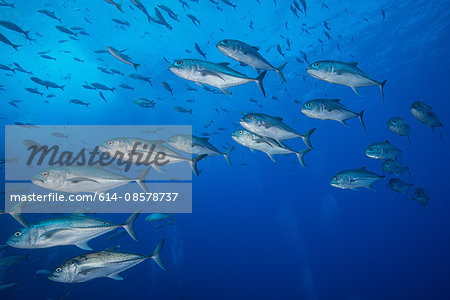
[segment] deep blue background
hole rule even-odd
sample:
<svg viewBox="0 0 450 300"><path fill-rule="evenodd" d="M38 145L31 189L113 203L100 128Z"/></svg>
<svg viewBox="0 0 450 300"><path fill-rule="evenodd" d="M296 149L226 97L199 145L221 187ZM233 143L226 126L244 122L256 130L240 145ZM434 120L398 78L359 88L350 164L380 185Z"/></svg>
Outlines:
<svg viewBox="0 0 450 300"><path fill-rule="evenodd" d="M449 1L325 1L329 8L321 8L321 1L307 1L307 14L296 19L290 10L291 1L260 0L261 6L254 0L235 0L237 11L222 3L220 12L211 1L188 2L191 9L185 12L178 1L163 1L179 15L179 24L164 14L174 31L149 23L144 15L124 1L124 13L103 1L26 2L17 0L15 9L0 7L1 19L15 22L38 41L29 43L21 35L1 27L0 31L14 43L22 45L18 52L6 45L0 44L2 65L17 62L40 78L66 85L65 91L50 90L57 95L46 103L42 97L24 91L28 86L49 94L22 73L7 78L7 72L0 71L1 83L7 91L1 92L1 122L8 125L18 121L39 124L192 124L196 134L219 132L218 127L227 127L227 131L211 136L211 142L219 148L235 144L230 135L243 112L252 111L283 117L286 123L300 132L317 127L311 139L315 150L305 156L307 169L301 168L295 156L278 156L276 165L262 152L254 153L238 144L231 156L232 168L220 156L200 162L201 176L194 179L193 214L177 215L178 225L159 229L139 218L135 227L140 238L137 244L126 235L113 242L101 237L90 242L96 251L120 243L121 250L144 254L151 253L162 237L167 239L161 255L169 271L163 272L150 260L120 274L126 279L119 281L103 278L80 284L67 285L50 281L34 272L39 269L52 269L65 259L85 252L73 246L34 250L6 249L2 256L30 254L31 263L21 263L1 272L0 281L20 284L0 294L5 299L58 299L72 289L68 299L251 299L450 299L449 275L450 229L448 187L450 162L447 126L450 122L448 89L449 59ZM233 96L215 95L200 89L196 92L186 91L185 81L169 72L162 56L171 61L178 58L201 58L192 45L197 42L212 62L225 61L248 75L256 76L254 69L242 67L221 54L214 45L223 38L235 38L260 47L263 55L276 66L285 60L275 49L278 42L286 54L286 84L281 84L275 72L269 72L264 82L268 97L264 99L254 83L231 89ZM413 184L425 188L431 199L426 211L408 196L387 191L383 181L375 185L376 190L347 191L331 188L328 181L337 171L364 166L381 174L381 163L365 157L363 151L368 144L388 139L404 151L400 159L411 167ZM309 60L334 59L359 62L362 69L378 81L387 80L384 104L377 87L362 88L360 98L350 88L319 81L306 74L305 65L295 61L305 51ZM294 102L326 97L337 98L356 111L365 110L366 132L355 118L347 128L337 123L309 119L300 113L300 105ZM139 73L152 77L154 87L119 75L108 75L96 70L97 66L115 68L127 74L135 71L107 54L93 54L94 49L104 49L109 45L119 49L130 47L126 53L143 66ZM444 126L442 139L410 115L409 104L419 99L433 107ZM59 22L37 13L38 9L55 10L65 26L82 26L91 34L74 41L54 28ZM385 123L392 116L402 116L410 123L412 143L390 132ZM100 82L118 89L115 93L105 92L106 105L96 92L80 88L84 81ZM5 241L19 226L10 216L0 217L0 241ZM131 101L139 97L156 100L156 109L142 109ZM112 18L127 20L131 25L125 31L112 22ZM174 104L193 109L193 116L174 111ZM56 61L43 60L36 52L50 50ZM67 103L74 98L92 103L89 108ZM186 16L190 12L202 21L198 30ZM160 86L162 80L174 87L174 98ZM126 219L127 215L102 215L107 219L119 222ZM304 147L300 139L287 141L295 150ZM121 82L137 87L134 92L118 88ZM143 0L151 16L156 2ZM324 19L329 23L331 40L324 35ZM293 41L290 52L280 34ZM21 100L19 109L7 104L14 99ZM208 128L203 128L212 118L215 122ZM73 57L84 59L84 64L74 61ZM40 217L26 215L27 219L34 220ZM248 25L251 19L254 24L254 31ZM382 21L381 8L387 13ZM257 99L258 104L249 101L250 97ZM67 44L56 42L68 38ZM184 102L194 97L195 103ZM93 24L83 21L86 16Z"/></svg>

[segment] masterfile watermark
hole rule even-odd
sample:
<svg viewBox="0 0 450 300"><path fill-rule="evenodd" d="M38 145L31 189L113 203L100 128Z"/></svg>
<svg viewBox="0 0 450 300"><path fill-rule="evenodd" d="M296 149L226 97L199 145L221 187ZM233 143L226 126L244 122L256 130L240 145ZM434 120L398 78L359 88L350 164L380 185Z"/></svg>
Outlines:
<svg viewBox="0 0 450 300"><path fill-rule="evenodd" d="M190 154L180 152L173 149L165 142L169 137L178 134L192 134L191 126L182 126L94 125L67 125L63 126L49 125L39 126L7 125L5 129L5 191L0 195L4 200L6 212L44 213L109 212L134 212L138 210L145 212L175 213L192 211L192 176L193 162Z"/></svg>

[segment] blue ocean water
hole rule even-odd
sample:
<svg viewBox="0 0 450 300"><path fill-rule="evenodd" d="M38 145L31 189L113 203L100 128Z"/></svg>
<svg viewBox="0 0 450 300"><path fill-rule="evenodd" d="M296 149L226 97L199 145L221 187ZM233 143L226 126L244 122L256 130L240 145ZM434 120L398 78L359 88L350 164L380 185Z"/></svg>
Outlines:
<svg viewBox="0 0 450 300"><path fill-rule="evenodd" d="M161 10L172 30L151 21L129 1L122 1L123 13L105 1L34 1L6 0L0 3L0 20L13 22L29 33L30 41L21 34L0 26L0 32L14 44L22 45L17 51L2 42L0 63L15 69L14 61L34 75L0 70L2 81L0 121L4 124L69 125L81 124L130 125L192 125L194 136L209 134L211 143L223 151L234 145L231 168L222 157L210 157L199 162L200 176L193 178L193 214L175 214L177 225L158 228L139 217L134 225L140 241L136 243L126 234L112 241L102 236L89 242L95 252L119 244L121 251L150 255L162 238L167 239L160 255L167 268L165 272L149 260L121 273L123 281L101 278L82 283L69 284L54 282L34 272L40 269L54 270L62 261L87 252L73 246L26 250L7 247L0 252L2 258L14 255L28 255L28 260L0 268L0 284L14 283L18 284L0 292L1 299L379 299L449 299L450 231L448 193L445 188L450 167L447 125L450 121L447 87L449 67L449 1L306 1L306 12L300 0L298 10L293 1L271 0L233 0L236 9L221 1L186 1L189 7L184 9L181 1L161 1L178 15L178 23ZM226 38L237 39L258 47L262 55L276 67L287 61L284 71L287 83L282 83L275 72L269 71L264 80L265 98L255 83L230 88L232 96L210 92L173 74L168 68L173 61L184 58L203 59L193 46L196 42L211 62L229 62L231 67L251 77L258 76L253 68L241 66L218 51L215 44ZM301 133L317 127L311 138L314 149L305 156L306 169L301 167L295 155L277 155L275 164L262 151L253 153L230 138L245 112L256 112L282 117L285 123ZM387 190L384 180L374 184L375 190L341 190L330 186L330 179L339 171L367 166L368 170L382 175L381 162L364 156L364 150L370 143L388 140L402 150L401 160L410 167L411 179L405 174L400 178L425 189L430 198L426 209L414 200L413 188L407 196ZM312 62L328 59L359 63L359 67L377 81L386 80L384 103L377 86L360 88L360 97L348 87L314 79L304 69ZM299 111L303 102L318 98L340 99L356 112L364 110L365 132L357 118L348 121L348 128L336 122L310 119ZM439 127L432 130L412 116L409 105L415 101L423 101L431 106L443 125L441 139ZM122 50L140 65L137 72L151 78L152 84L127 77L136 71L107 53L94 53L108 46ZM410 125L412 142L391 132L385 124L393 116L402 116ZM21 225L8 215L1 215L0 243L4 244ZM107 103L95 91L81 87L95 81L117 89L113 92L103 91ZM47 89L30 80L30 75L64 85L64 89ZM89 35L77 34L76 40L56 29L55 25L81 28ZM98 217L119 223L129 217L124 214L103 214ZM142 108L132 101L138 98L154 100L155 108ZM305 148L300 138L285 142L297 151ZM154 17L157 2L142 0L150 15ZM125 76L105 74L96 67L119 70ZM60 22L37 11L54 11ZM164 80L173 88L173 96L160 85ZM191 13L201 21L197 28L187 16ZM192 115L175 110L174 105L192 110ZM37 88L44 96L29 93L24 88ZM71 98L90 103L88 107L70 102ZM43 218L38 215L24 215L29 222ZM56 60L42 58L38 52L47 53ZM127 21L129 26L116 24L112 19ZM133 86L134 90L119 88L124 83ZM197 90L187 90L186 82Z"/></svg>

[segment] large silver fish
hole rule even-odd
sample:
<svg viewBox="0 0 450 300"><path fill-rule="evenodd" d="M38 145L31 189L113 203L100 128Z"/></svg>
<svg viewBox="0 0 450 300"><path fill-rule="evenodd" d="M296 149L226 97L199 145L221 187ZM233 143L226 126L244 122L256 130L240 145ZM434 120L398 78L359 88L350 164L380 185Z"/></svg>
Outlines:
<svg viewBox="0 0 450 300"><path fill-rule="evenodd" d="M346 121L352 118L357 117L359 118L365 130L366 128L363 119L363 115L364 111L362 111L358 114L359 113L354 112L347 107L340 103L340 99L316 99L304 103L301 109L302 113L311 118L323 120L334 120L339 122L348 127Z"/></svg>
<svg viewBox="0 0 450 300"><path fill-rule="evenodd" d="M231 162L229 158L230 153L234 148L234 146L229 149L224 153L219 150L209 142L209 138L205 137L199 137L191 135L183 134L177 134L179 135L174 135L167 139L167 143L174 148L183 152L191 154L212 156L223 155L229 165L231 166Z"/></svg>
<svg viewBox="0 0 450 300"><path fill-rule="evenodd" d="M31 224L29 227L23 228L12 235L6 243L10 246L16 248L30 249L45 248L67 245L75 245L80 248L86 250L93 250L87 243L92 239L107 233L115 229L123 227L133 239L137 241L137 236L132 226L139 213L135 213L129 217L125 223L121 224L117 224L107 221L82 215L73 215L44 220Z"/></svg>
<svg viewBox="0 0 450 300"><path fill-rule="evenodd" d="M359 95L358 88L369 86L379 86L382 96L384 102L384 86L387 81L379 82L371 78L356 66L359 64L355 62L348 63L332 60L326 60L324 61L316 61L306 68L306 72L315 78L332 83L348 86L352 88L355 93Z"/></svg>
<svg viewBox="0 0 450 300"><path fill-rule="evenodd" d="M238 143L249 148L253 153L254 149L255 149L263 152L267 154L272 161L276 162L272 155L279 154L288 154L292 153L296 154L299 161L302 166L305 167L304 160L304 155L312 149L308 148L298 152L281 143L280 143L273 139L267 137L263 137L255 134L245 129L241 129L232 133L232 138Z"/></svg>
<svg viewBox="0 0 450 300"><path fill-rule="evenodd" d="M134 181L146 192L149 192L144 182L145 178L151 167L146 168L139 176L138 178L129 178L109 171L99 167L85 166L63 166L49 168L34 176L31 180L33 183L41 187L52 190L74 193L89 192L103 192L114 188L119 187Z"/></svg>
<svg viewBox="0 0 450 300"><path fill-rule="evenodd" d="M107 46L107 49L110 54L120 61L126 64L133 66L137 72L137 67L141 65L140 64L134 63L132 62L130 57L127 55L121 52L110 46Z"/></svg>
<svg viewBox="0 0 450 300"><path fill-rule="evenodd" d="M366 167L363 167L359 169L351 169L340 172L334 175L331 180L330 183L331 186L342 189L347 189L356 190L359 188L367 188L374 191L372 185L378 181L384 178L384 176L381 176L374 173L366 170Z"/></svg>
<svg viewBox="0 0 450 300"><path fill-rule="evenodd" d="M434 112L431 106L421 101L416 101L410 105L410 110L413 116L423 124L425 124L429 126L432 130L433 132L435 127L441 127L441 131L440 136L442 140L442 129L443 125L440 121L437 116Z"/></svg>
<svg viewBox="0 0 450 300"><path fill-rule="evenodd" d="M106 250L94 253L90 253L72 258L64 262L53 271L49 277L49 279L57 282L70 283L76 283L88 281L96 278L107 277L116 280L123 280L123 278L118 274L140 263L149 258L151 258L164 270L166 270L160 258L160 252L164 243L163 239L152 254L147 256L122 252L117 252L113 250Z"/></svg>
<svg viewBox="0 0 450 300"><path fill-rule="evenodd" d="M225 55L245 65L253 67L256 71L261 70L275 70L284 83L286 80L283 74L283 70L287 63L282 64L281 66L277 67L272 66L259 52L259 48L254 46L249 45L243 42L238 40L229 39L225 39L217 43L216 47Z"/></svg>
<svg viewBox="0 0 450 300"><path fill-rule="evenodd" d="M316 130L314 128L308 131L303 135L298 133L293 129L284 123L282 118L278 117L274 117L266 114L258 113L247 113L241 118L240 123L244 128L258 135L271 138L277 140L280 144L282 140L296 138L300 137L304 142L307 147L311 149L313 148L311 144L310 139L311 134Z"/></svg>
<svg viewBox="0 0 450 300"><path fill-rule="evenodd" d="M199 155L191 159L185 158L171 149L163 145L164 141L158 140L148 140L128 137L112 138L99 146L100 151L107 153L112 157L121 154L124 156L120 159L124 161L136 163L137 161L150 163L154 161L158 153L163 153L165 157L163 160L168 162L166 164L172 164L182 162L188 162L196 175L198 176L199 174L197 166L198 161L207 156L205 155ZM150 164L158 171L160 171L159 167L155 164ZM133 148L135 148L135 154L131 156ZM153 146L153 151L151 154L150 152Z"/></svg>
<svg viewBox="0 0 450 300"><path fill-rule="evenodd" d="M263 94L265 97L265 91L263 85L263 79L267 71L262 72L257 78L251 78L243 74L228 67L229 63L214 63L206 61L193 59L180 59L170 65L169 69L175 74L180 77L194 82L198 84L204 84L219 88L225 95L230 95L228 88L252 82L257 83Z"/></svg>

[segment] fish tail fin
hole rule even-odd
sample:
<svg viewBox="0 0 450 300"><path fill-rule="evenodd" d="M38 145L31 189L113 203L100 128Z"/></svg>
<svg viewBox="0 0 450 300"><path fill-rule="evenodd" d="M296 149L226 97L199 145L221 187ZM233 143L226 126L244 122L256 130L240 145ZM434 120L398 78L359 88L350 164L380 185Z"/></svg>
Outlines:
<svg viewBox="0 0 450 300"><path fill-rule="evenodd" d="M152 167L153 166L150 166L144 170L139 176L139 177L135 179L135 180L140 187L147 193L149 192L147 187L144 182L147 175Z"/></svg>
<svg viewBox="0 0 450 300"><path fill-rule="evenodd" d="M188 114L189 112L192 116L193 114L192 113L192 109L188 110Z"/></svg>
<svg viewBox="0 0 450 300"><path fill-rule="evenodd" d="M229 148L223 155L229 165L232 166L232 164L230 160L229 156L231 152L235 147L236 146L233 146Z"/></svg>
<svg viewBox="0 0 450 300"><path fill-rule="evenodd" d="M386 83L386 80L385 80L379 84L380 90L381 90L382 98L383 103L384 101L384 87Z"/></svg>
<svg viewBox="0 0 450 300"><path fill-rule="evenodd" d="M304 155L310 151L312 150L308 148L306 149L305 149L301 151L296 153L297 156L299 161L303 168L304 167L305 169L304 156Z"/></svg>
<svg viewBox="0 0 450 300"><path fill-rule="evenodd" d="M64 89L65 85L61 86L59 88L64 91Z"/></svg>
<svg viewBox="0 0 450 300"><path fill-rule="evenodd" d="M142 65L140 64L135 63L134 65L133 63L133 66L137 72L137 68Z"/></svg>
<svg viewBox="0 0 450 300"><path fill-rule="evenodd" d="M312 134L316 129L317 128L312 128L314 129L311 129L304 134L305 135L300 135L300 136L304 142L306 146L310 149L314 149L313 148L310 141L310 137Z"/></svg>
<svg viewBox="0 0 450 300"><path fill-rule="evenodd" d="M122 9L122 3L116 3L116 6L118 10L124 13L124 11Z"/></svg>
<svg viewBox="0 0 450 300"><path fill-rule="evenodd" d="M268 71L263 71L256 79L255 77L255 81L258 85L262 92L264 96L265 98L266 96L266 95L263 84L263 80L267 72Z"/></svg>
<svg viewBox="0 0 450 300"><path fill-rule="evenodd" d="M62 18L55 18L61 23L62 23Z"/></svg>
<svg viewBox="0 0 450 300"><path fill-rule="evenodd" d="M160 257L160 252L164 244L165 240L164 238L158 245L151 256L150 256L159 266L159 267L165 271L166 271L166 269Z"/></svg>
<svg viewBox="0 0 450 300"><path fill-rule="evenodd" d="M29 38L28 33L29 35L30 31L24 31L23 33L25 34L26 38Z"/></svg>
<svg viewBox="0 0 450 300"><path fill-rule="evenodd" d="M359 114L358 116L361 122L364 129L366 130L366 127L364 122L363 119L364 110L362 110Z"/></svg>
<svg viewBox="0 0 450 300"><path fill-rule="evenodd" d="M279 77L280 77L283 82L286 82L286 80L283 73L283 70L287 63L286 61L285 63L284 63L277 68L276 67L276 71Z"/></svg>
<svg viewBox="0 0 450 300"><path fill-rule="evenodd" d="M89 107L90 103L85 103L86 107Z"/></svg>
<svg viewBox="0 0 450 300"><path fill-rule="evenodd" d="M12 47L17 51L18 51L18 47L21 47L23 45L19 45L11 44Z"/></svg>
<svg viewBox="0 0 450 300"><path fill-rule="evenodd" d="M192 169L197 176L199 176L198 167L197 169L197 164L199 161L207 156L207 154L201 154L203 155L199 155L193 158L189 162Z"/></svg>
<svg viewBox="0 0 450 300"><path fill-rule="evenodd" d="M111 87L111 92L113 92L117 89L114 87L112 89Z"/></svg>
<svg viewBox="0 0 450 300"><path fill-rule="evenodd" d="M123 227L131 237L132 238L136 241L138 241L138 239L135 230L134 232L133 224L137 217L139 216L140 212L140 211L133 213L126 221L126 222L122 225Z"/></svg>
<svg viewBox="0 0 450 300"><path fill-rule="evenodd" d="M173 215L175 214L172 213L168 215L168 217L171 221L175 222L174 218L173 220Z"/></svg>

